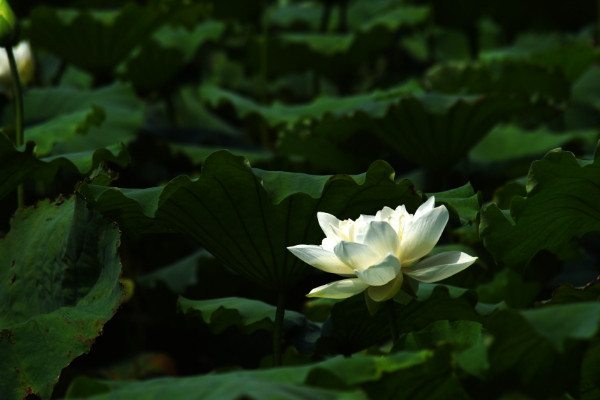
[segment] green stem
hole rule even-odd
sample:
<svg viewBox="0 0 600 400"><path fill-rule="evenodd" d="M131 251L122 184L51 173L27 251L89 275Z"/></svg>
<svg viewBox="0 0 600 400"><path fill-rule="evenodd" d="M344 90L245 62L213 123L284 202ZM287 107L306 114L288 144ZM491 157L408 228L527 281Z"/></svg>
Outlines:
<svg viewBox="0 0 600 400"><path fill-rule="evenodd" d="M393 348L397 347L399 336L399 329L398 327L395 307L395 303L393 299L387 300L387 307L389 315L389 320L391 336L392 338Z"/></svg>
<svg viewBox="0 0 600 400"><path fill-rule="evenodd" d="M283 326L285 311L285 296L282 291L278 293L276 313L275 319L275 323L273 335L273 346L274 362L274 366L281 366L282 362L282 338Z"/></svg>
<svg viewBox="0 0 600 400"><path fill-rule="evenodd" d="M6 46L5 48L8 58L12 77L15 106L16 119L15 123L16 131L16 147L18 148L23 145L24 139L23 120L24 116L23 109L23 100L21 83L15 57L11 46ZM21 208L24 206L24 189L23 184L19 184L17 188L17 195L18 207Z"/></svg>
<svg viewBox="0 0 600 400"><path fill-rule="evenodd" d="M597 19L596 24L597 22L596 31L596 37L597 43L600 43L600 0L598 0L597 3Z"/></svg>
<svg viewBox="0 0 600 400"><path fill-rule="evenodd" d="M260 80L260 100L262 104L266 104L267 98L267 87L268 65L268 51L269 29L269 24L267 12L268 12L268 6L265 0L263 3L263 15L262 28L262 41L260 49L260 64L259 68Z"/></svg>

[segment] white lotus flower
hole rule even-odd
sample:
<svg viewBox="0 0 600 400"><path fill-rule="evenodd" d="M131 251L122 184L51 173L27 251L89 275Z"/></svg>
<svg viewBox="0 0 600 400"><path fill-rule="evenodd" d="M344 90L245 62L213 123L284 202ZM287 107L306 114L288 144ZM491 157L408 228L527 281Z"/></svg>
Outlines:
<svg viewBox="0 0 600 400"><path fill-rule="evenodd" d="M341 299L350 297L366 290L369 297L376 302L382 302L395 296L413 280L428 283L442 280L463 270L475 262L477 258L458 251L442 252L426 258L439 239L449 219L448 210L442 205L434 208L435 198L431 197L417 209L414 215L407 212L403 204L395 209L385 207L374 215L362 215L355 221L349 219L341 221L331 214L320 212L317 215L319 223L326 236L320 245L300 245L288 247L291 252L303 261L320 270L340 275L346 278L313 289L307 296Z"/></svg>

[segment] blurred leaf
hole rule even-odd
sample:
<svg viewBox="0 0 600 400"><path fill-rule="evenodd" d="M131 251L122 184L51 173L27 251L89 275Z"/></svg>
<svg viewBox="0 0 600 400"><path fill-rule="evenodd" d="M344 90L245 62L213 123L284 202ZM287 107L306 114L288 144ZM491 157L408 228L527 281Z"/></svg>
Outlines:
<svg viewBox="0 0 600 400"><path fill-rule="evenodd" d="M386 162L375 162L365 174L353 177L345 176L315 176L282 172L252 170L244 159L223 150L212 154L205 162L201 175L196 180L183 176L174 179L164 187L139 190L100 187L92 185L83 185L80 189L90 204L117 221L125 229L140 233L147 229L170 229L187 235L200 243L224 264L257 283L274 290L286 290L314 271L288 252L287 247L292 245L318 243L323 236L316 219L316 211L326 211L341 218L356 217L362 213L374 213L385 205L394 206L404 204L413 211L420 202L420 197L414 192L409 181L393 182L394 172Z"/></svg>
<svg viewBox="0 0 600 400"><path fill-rule="evenodd" d="M432 323L425 328L419 331L409 333L402 338L400 346L409 350L426 349L450 343L453 347L453 358L462 369L482 379L484 373L489 367L485 345L483 341L482 328L481 323L472 321L458 321L450 322L446 320L440 320Z"/></svg>
<svg viewBox="0 0 600 400"><path fill-rule="evenodd" d="M494 256L497 261L522 270L535 254L544 249L556 252L573 237L579 237L588 232L600 230L600 211L597 206L600 202L600 177L598 161L577 160L571 152L555 150L550 152L542 159L533 163L529 173L526 197L514 197L511 203L510 218L502 213L496 204L491 204L483 210L480 228L480 234L486 247Z"/></svg>
<svg viewBox="0 0 600 400"><path fill-rule="evenodd" d="M163 353L149 352L144 352L127 359L99 369L98 373L105 379L120 380L140 380L159 377L160 376L176 376L175 366L172 359L167 355ZM83 380L84 383L95 383L89 381ZM94 390L102 390L102 387L98 387ZM96 393L88 393L90 395Z"/></svg>
<svg viewBox="0 0 600 400"><path fill-rule="evenodd" d="M201 146L186 144L173 143L169 145L173 151L177 153L181 153L188 157L193 164L202 164L213 153L224 149L224 146ZM245 149L241 148L227 147L227 150L236 155L245 157L251 164L268 161L273 158L273 154L269 151L263 150Z"/></svg>
<svg viewBox="0 0 600 400"><path fill-rule="evenodd" d="M358 295L334 304L331 313L331 320L325 323L322 336L317 343L318 349L335 353L350 354L380 343L385 340L390 338L389 315L382 308L374 315L370 315L363 296ZM418 298L406 305L394 304L400 334L425 328L430 323L440 320L462 320L479 321L480 317L475 310L476 300L472 294L463 289L461 293L450 293L447 288L441 286L424 284L419 286Z"/></svg>
<svg viewBox="0 0 600 400"><path fill-rule="evenodd" d="M405 391L395 393L402 399L411 398L406 396L438 389L426 387L427 377L431 378L431 372L436 371L436 378L450 379L448 360L444 357L438 357L429 350L408 352L398 352L385 357L377 356L355 355L350 358L336 357L319 363L295 367L274 368L265 370L249 371L239 371L194 377L153 379L140 382L122 382L94 381L86 382L78 388L78 392L88 394L85 386L98 390L98 394L91 400L134 398L138 399L154 398L159 390L161 396L190 399L216 400L245 398L260 399L274 398L291 399L367 399L363 391L354 389L359 385L376 384L381 378L388 377L403 384ZM106 392L107 386L111 392Z"/></svg>
<svg viewBox="0 0 600 400"><path fill-rule="evenodd" d="M371 131L395 152L414 163L427 168L439 169L453 164L463 157L498 123L506 120L518 112L522 112L530 107L529 103L514 98L509 102L507 98L490 96L470 97L449 96L437 94L428 94L407 99L390 108L384 118L368 120L365 124L367 130Z"/></svg>
<svg viewBox="0 0 600 400"><path fill-rule="evenodd" d="M551 300L547 304L558 304L588 301L600 301L600 282L596 281L589 284L582 288L574 288L573 285L565 283L559 286L553 291Z"/></svg>
<svg viewBox="0 0 600 400"><path fill-rule="evenodd" d="M582 400L592 400L600 395L600 382L598 382L597 378L600 371L600 339L596 338L588 348L584 354L582 359L581 370L581 377L579 386L580 394Z"/></svg>
<svg viewBox="0 0 600 400"><path fill-rule="evenodd" d="M598 333L600 303L588 303L571 304L551 306L518 312L510 310L499 311L491 315L484 323L484 327L494 336L488 353L491 371L494 376L509 376L514 377L505 383L504 390L519 388L527 393L543 398L550 398L561 394L579 383L579 370L584 347L580 345L582 340L589 339Z"/></svg>
<svg viewBox="0 0 600 400"><path fill-rule="evenodd" d="M365 389L371 398L395 400L395 399L418 400L442 400L450 398L460 400L467 400L471 399L457 379L457 375L453 367L449 346L438 348L426 363L383 375L378 381L366 384Z"/></svg>
<svg viewBox="0 0 600 400"><path fill-rule="evenodd" d="M407 96L399 95L386 100L372 102L370 108L357 110L351 114L342 115L338 117L328 116L306 127L299 124L296 131L286 132L281 138L280 149L284 154L304 156L311 162L318 163L320 159L326 159L329 164L335 165L339 158L341 162L350 155L360 158L369 148L371 142L380 154L382 148L425 168L438 169L449 167L466 155L471 148L488 133L493 126L535 106L527 101L493 96L454 96L430 93ZM336 154L335 149L349 142L354 146L344 146L342 151ZM356 142L362 140L366 142L356 146ZM323 157L331 153L331 159ZM344 163L339 166L349 168ZM372 135L379 141L374 141Z"/></svg>
<svg viewBox="0 0 600 400"><path fill-rule="evenodd" d="M136 136L141 126L143 117L143 104L135 94L129 85L116 83L110 86L89 91L63 87L43 89L31 89L24 95L24 100L26 132L34 130L36 138L42 135L54 135L49 138L44 138L44 141L53 143L51 155L56 155L89 151L108 146L129 142ZM87 134L76 134L65 137L61 130L69 128L68 122L73 120L65 115L82 115L101 108L104 112L105 118L101 118L102 123L97 126L100 121L97 117L103 117L96 111L88 115L75 128L87 127ZM3 121L11 120L5 111Z"/></svg>
<svg viewBox="0 0 600 400"><path fill-rule="evenodd" d="M419 90L412 81L385 90L345 97L334 97L326 96L320 97L308 104L300 105L285 105L278 103L274 103L269 106L261 105L251 99L235 93L210 84L205 84L200 87L199 92L202 99L213 107L226 103L231 104L235 109L238 116L243 119L256 114L270 126L274 127L294 123L302 123L304 119L317 120L321 119L328 115L337 116L349 116L360 111L367 113L375 117L380 117L384 115L390 105L399 101L400 97Z"/></svg>
<svg viewBox="0 0 600 400"><path fill-rule="evenodd" d="M379 0L367 2L361 1L352 2L348 10L348 22L350 27L364 32L378 27L382 27L395 32L398 28L413 27L426 23L430 15L430 7L426 6L416 6L388 0Z"/></svg>
<svg viewBox="0 0 600 400"><path fill-rule="evenodd" d="M565 341L568 339L589 339L597 335L600 323L600 302L583 302L579 303L546 306L531 310L526 310L519 312L531 326L536 330L538 334L544 337L560 352L565 352Z"/></svg>
<svg viewBox="0 0 600 400"><path fill-rule="evenodd" d="M425 85L429 90L450 94L475 94L518 95L527 98L539 96L558 101L566 101L570 95L570 84L566 79L562 71L545 66L523 62L505 61L499 60L488 62L457 62L438 64L431 68L425 75Z"/></svg>
<svg viewBox="0 0 600 400"><path fill-rule="evenodd" d="M192 31L181 27L165 26L157 31L152 39L143 44L126 62L124 66L124 76L139 90L146 92L153 90L165 90L177 74L192 58L203 43L219 39L224 32L225 26L222 22L214 21L207 21L197 25Z"/></svg>
<svg viewBox="0 0 600 400"><path fill-rule="evenodd" d="M429 7L409 5L394 1L382 0L369 2L355 1L348 5L347 18L348 28L354 32L365 32L377 28L383 28L392 31L402 28L418 26L426 21L430 13ZM319 31L325 5L312 2L292 2L290 3L276 3L269 8L266 14L270 24L277 27L288 28L296 26L302 27L307 31L314 32ZM331 26L339 26L340 22L338 13L331 13L329 27L324 27L329 31Z"/></svg>
<svg viewBox="0 0 600 400"><path fill-rule="evenodd" d="M52 182L56 174L61 168L84 175L88 174L102 162L107 161L123 166L127 165L129 161L129 155L124 147L120 145L84 152L59 155L38 159L34 154L34 146L32 142L22 151L17 150L4 134L0 134L0 199L14 191L19 184L28 180L38 180L46 182Z"/></svg>
<svg viewBox="0 0 600 400"><path fill-rule="evenodd" d="M183 294L187 287L197 284L198 280L197 278L200 260L213 258L209 253L204 250L200 250L170 265L151 272L136 278L136 282L141 285L146 287L153 288L157 285L157 282L163 282L174 293Z"/></svg>
<svg viewBox="0 0 600 400"><path fill-rule="evenodd" d="M492 281L479 285L476 289L479 298L481 302L493 304L504 301L508 306L516 308L524 308L530 306L541 290L541 284L538 282L526 282L516 271L506 268L494 275Z"/></svg>
<svg viewBox="0 0 600 400"><path fill-rule="evenodd" d="M528 33L520 35L512 46L501 50L493 50L480 53L480 59L487 61L497 60L526 62L546 67L557 67L564 73L568 80L572 82L576 79L593 63L598 59L598 51L593 45L592 41L586 37L582 37L543 33L543 34Z"/></svg>
<svg viewBox="0 0 600 400"><path fill-rule="evenodd" d="M85 135L92 127L101 125L106 116L103 108L96 106L92 106L87 110L82 110L71 113L65 113L43 123L34 126L25 132L25 141L32 141L36 143L35 150L36 155L43 156L50 154L55 143L67 141L76 135Z"/></svg>
<svg viewBox="0 0 600 400"><path fill-rule="evenodd" d="M550 150L568 143L575 140L580 140L586 143L593 143L599 135L596 129L560 132L553 132L547 128L541 127L533 131L529 131L514 125L498 125L473 148L469 154L469 158L474 161L480 163L484 163L499 162L521 158L540 156Z"/></svg>
<svg viewBox="0 0 600 400"><path fill-rule="evenodd" d="M290 125L294 128L280 135L279 151L288 156L299 155L307 157L311 162L334 166L339 165L341 170L352 168L347 164L348 152L337 149L341 143L359 140L365 131L371 133L382 142L377 148L380 153L382 145L416 164L430 168L440 168L451 165L462 157L499 122L507 120L512 116L536 106L527 100L492 96L485 97L444 95L433 93L408 95L415 88L410 83L387 90L342 98L321 98L310 104L302 106L284 106L276 103L268 107L260 105L249 99L232 92L209 85L202 86L199 95L214 107L223 103L232 104L241 120L256 115L272 127ZM362 154L365 150L364 146L352 146L348 151L360 147Z"/></svg>
<svg viewBox="0 0 600 400"><path fill-rule="evenodd" d="M135 47L145 41L158 28L164 23L168 21L169 15L168 11L154 5L141 6L132 2L128 2L117 11L92 11L60 10L47 6L36 7L31 14L31 22L27 31L27 35L34 45L44 48L78 67L90 72L103 80L110 77L115 67L128 56Z"/></svg>
<svg viewBox="0 0 600 400"><path fill-rule="evenodd" d="M225 20L244 23L258 21L266 4L261 2L249 2L245 0L230 0L229 2L225 3L219 0L207 0L203 2L209 7L210 15L217 20Z"/></svg>
<svg viewBox="0 0 600 400"><path fill-rule="evenodd" d="M596 109L600 109L600 86L598 83L598 79L600 79L600 67L597 65L592 65L572 84L572 100L577 103L595 107Z"/></svg>
<svg viewBox="0 0 600 400"><path fill-rule="evenodd" d="M335 9L335 4L312 5L286 4L274 6L266 12L268 21L277 26L293 24L293 28L277 35L270 35L266 41L264 37L257 38L249 43L247 64L253 66L259 64L261 58L266 56L270 75L277 76L298 72L315 71L342 85L358 78L360 68L344 69L345 64L363 65L387 49L394 52L395 34L400 30L408 30L425 25L429 18L430 7L409 5L394 1L374 1L368 3L350 2L347 6L347 12L330 12L328 18L325 13L331 11L331 5ZM293 29L294 25L308 25L308 30ZM340 5L345 11L347 5ZM327 26L320 26L325 22Z"/></svg>
<svg viewBox="0 0 600 400"><path fill-rule="evenodd" d="M203 319L205 323L209 325L214 332L218 334L231 326L237 326L247 333L251 333L258 330L263 330L272 331L274 327L275 322L276 307L268 304L261 301L236 297L219 298L207 300L193 300L180 297L178 301L178 308L182 313L192 315L197 315ZM306 325L308 321L302 314L290 310L286 310L284 318L284 325L293 326L301 326Z"/></svg>
<svg viewBox="0 0 600 400"><path fill-rule="evenodd" d="M300 26L308 31L318 31L324 7L324 3L310 2L292 2L287 4L281 3L275 3L269 7L266 16L270 25L275 27L288 28L295 26Z"/></svg>
<svg viewBox="0 0 600 400"><path fill-rule="evenodd" d="M117 228L96 213L89 212L82 201L73 197L68 200L61 199L54 203L46 201L17 212L12 222L12 229L0 243L1 264L0 277L3 284L0 288L0 354L1 392L11 398L24 398L29 394L37 394L43 398L49 398L60 373L73 359L88 351L104 325L115 313L121 301L123 292L118 281L121 265L117 251L120 236Z"/></svg>
<svg viewBox="0 0 600 400"><path fill-rule="evenodd" d="M364 400L368 398L360 391L337 391L312 387L293 382L257 377L250 372L232 372L223 374L209 375L196 377L151 379L139 382L74 381L79 386L72 390L69 399L80 399L101 400L105 399L118 400L132 399L147 400L165 396L181 399L192 400L282 399L297 400Z"/></svg>

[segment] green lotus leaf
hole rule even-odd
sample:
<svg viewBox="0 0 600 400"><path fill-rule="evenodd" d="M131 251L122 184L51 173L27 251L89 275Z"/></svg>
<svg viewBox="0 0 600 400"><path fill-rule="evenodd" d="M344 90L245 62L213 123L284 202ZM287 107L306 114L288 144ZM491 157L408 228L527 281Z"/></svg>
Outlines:
<svg viewBox="0 0 600 400"><path fill-rule="evenodd" d="M206 300L193 300L180 297L178 301L178 308L182 313L190 315L198 315L217 335L230 326L236 326L241 328L247 333L251 333L257 330L263 330L272 331L274 327L275 321L276 307L260 301L236 297L219 298ZM301 326L306 325L307 321L303 315L297 312L287 310L285 313L284 325L288 325Z"/></svg>
<svg viewBox="0 0 600 400"><path fill-rule="evenodd" d="M345 159L352 159L348 154L358 161L365 154L381 154L382 150L426 168L436 170L451 166L463 157L498 123L533 106L528 101L494 96L454 96L431 93L399 97L392 103L380 104L378 110L384 110L382 115L360 111L341 117L327 116L307 128L299 124L296 129L281 136L279 150L284 154L304 157L308 161L321 167L325 165L322 160L327 159L330 166L340 159L339 168L352 168ZM332 156L326 158L320 148Z"/></svg>
<svg viewBox="0 0 600 400"><path fill-rule="evenodd" d="M560 69L570 82L574 81L598 59L598 50L593 47L585 36L550 34L526 33L519 35L512 46L504 49L495 49L483 52L479 55L480 59L487 62L495 60L522 62L548 67L554 67Z"/></svg>
<svg viewBox="0 0 600 400"><path fill-rule="evenodd" d="M93 90L83 90L67 87L31 89L24 95L25 123L25 140L39 140L37 154L41 156L52 156L68 153L77 153L129 142L135 138L141 126L144 112L143 103L135 94L130 85L116 83L111 85ZM2 116L5 124L13 119L10 109L6 109Z"/></svg>
<svg viewBox="0 0 600 400"><path fill-rule="evenodd" d="M287 125L319 120L328 115L337 117L348 116L360 111L369 114L376 118L384 115L389 106L399 101L401 97L410 94L420 93L421 90L414 81L409 82L384 90L377 90L367 94L361 94L345 97L336 97L326 96L320 97L311 103L302 105L285 105L278 103L274 103L269 106L259 104L251 99L234 92L209 84L202 85L199 90L200 97L213 108L222 104L230 104L235 108L237 115L241 119L257 116L263 120L271 127L278 127Z"/></svg>
<svg viewBox="0 0 600 400"><path fill-rule="evenodd" d="M498 125L472 149L469 154L469 158L474 161L480 163L488 163L508 161L524 158L531 158L545 154L548 151L571 142L576 141L593 144L597 137L597 132L595 129L577 130L562 132L555 132L543 127L533 130L526 130L515 125Z"/></svg>
<svg viewBox="0 0 600 400"><path fill-rule="evenodd" d="M446 320L440 320L432 323L422 330L409 333L401 339L401 347L412 350L431 348L449 343L453 345L455 351L453 355L454 359L462 369L478 377L483 378L486 371L489 367L482 329L481 323L473 321L456 321L450 322Z"/></svg>
<svg viewBox="0 0 600 400"><path fill-rule="evenodd" d="M83 175L87 175L104 161L111 162L124 167L129 161L129 154L123 145L110 146L93 150L45 157L40 159L34 153L34 143L30 142L23 151L19 151L4 134L0 134L0 199L14 191L19 184L29 180L37 180L45 182L52 182L57 172L62 169Z"/></svg>
<svg viewBox="0 0 600 400"><path fill-rule="evenodd" d="M318 176L296 173L252 170L244 158L235 156L225 150L212 154L205 162L201 175L196 180L183 176L174 179L163 188L135 189L121 189L82 184L80 189L92 206L114 219L124 228L134 233L149 231L177 231L195 239L223 263L252 280L274 290L287 290L314 270L288 252L287 246L299 244L317 244L324 238L316 218L317 211L325 211L342 218L356 218L361 214L373 214L385 205L394 206L405 203L408 209L414 211L421 201L408 180L394 183L394 170L385 162L375 162L366 173L355 176Z"/></svg>
<svg viewBox="0 0 600 400"><path fill-rule="evenodd" d="M78 67L91 73L101 80L108 80L112 75L113 71L118 64L125 60L134 48L145 41L152 33L169 20L169 11L153 5L141 6L132 2L128 2L117 11L94 11L62 10L47 6L36 7L31 13L31 22L27 30L27 35L33 44L44 48Z"/></svg>
<svg viewBox="0 0 600 400"><path fill-rule="evenodd" d="M355 296L345 300L335 303L331 311L330 328L326 329L316 345L319 350L325 352L335 352L345 354L351 354L382 342L390 338L389 311L384 309L385 305L380 308L375 315L371 315L367 309L363 296ZM472 293L464 289L455 293L440 285L430 285L424 284L419 286L418 298L406 305L394 304L394 310L398 323L398 327L401 334L425 328L428 324L440 320L457 320L480 321L482 317L475 311L476 299Z"/></svg>
<svg viewBox="0 0 600 400"><path fill-rule="evenodd" d="M199 264L203 261L214 259L209 253L204 250L200 250L172 264L167 266L143 275L136 278L136 283L142 286L150 288L156 287L158 282L162 282L174 293L179 294L183 294L188 286L192 286L198 283L198 274Z"/></svg>
<svg viewBox="0 0 600 400"><path fill-rule="evenodd" d="M480 228L480 234L486 248L490 251L497 261L517 269L523 270L531 259L542 249L557 252L574 237L580 237L586 233L600 230L600 164L597 151L594 160L579 160L570 152L558 149L550 152L542 159L532 163L526 187L527 193L526 197L514 196L511 202L510 212L503 212L493 203L483 210Z"/></svg>
<svg viewBox="0 0 600 400"><path fill-rule="evenodd" d="M529 97L534 96L540 96L560 102L569 99L570 93L570 84L562 71L541 65L524 62L506 61L499 61L487 62L454 62L439 64L431 68L425 75L425 87L432 91L450 94L462 93L467 94L490 94L517 95Z"/></svg>
<svg viewBox="0 0 600 400"><path fill-rule="evenodd" d="M475 220L480 210L480 195L475 192L471 184L467 183L461 187L442 192L430 193L426 194L429 196L435 196L436 202L446 204L457 213L462 223Z"/></svg>
<svg viewBox="0 0 600 400"><path fill-rule="evenodd" d="M395 398L402 399L416 398L425 400L433 392L440 394L446 389L441 385L433 385L424 378L435 375L436 381L454 380L450 373L448 357L438 357L430 350L399 352L386 357L358 355L348 358L336 357L316 364L251 371L239 371L194 377L152 379L141 382L117 382L83 379L74 382L67 398L76 399L80 396L94 400L134 398L138 399L155 398L158 392L162 396L192 399L214 400L235 399L243 397L260 399L264 398L305 399L368 399L363 390L357 390L357 386L377 385L382 377L403 385L404 390L396 392Z"/></svg>
<svg viewBox="0 0 600 400"><path fill-rule="evenodd" d="M89 211L82 200L73 197L67 200L61 199L56 202L43 201L32 207L19 210L11 223L11 230L0 242L0 352L0 392L7 398L20 399L34 393L45 399L49 398L62 369L78 356L87 352L107 321L113 316L122 300L123 291L118 280L122 265L117 251L120 239L119 231L110 221L103 219L99 213Z"/></svg>
<svg viewBox="0 0 600 400"><path fill-rule="evenodd" d="M589 284L582 288L575 288L573 285L566 283L559 286L553 291L551 300L546 304L559 304L576 302L587 301L600 301L600 281L596 281Z"/></svg>
<svg viewBox="0 0 600 400"><path fill-rule="evenodd" d="M153 90L164 90L185 65L190 62L202 44L211 41L215 41L220 38L224 31L226 24L216 21L207 21L190 30L180 26L164 26L156 32L153 38L142 45L123 65L123 75L139 90L146 92Z"/></svg>
<svg viewBox="0 0 600 400"><path fill-rule="evenodd" d="M585 343L598 337L600 304L596 302L580 302L580 303L552 305L525 311L504 310L492 314L484 322L484 327L493 337L488 352L491 376L501 376L508 373L514 377L503 390L519 389L527 393L547 398L560 395L579 383L579 370L585 349Z"/></svg>

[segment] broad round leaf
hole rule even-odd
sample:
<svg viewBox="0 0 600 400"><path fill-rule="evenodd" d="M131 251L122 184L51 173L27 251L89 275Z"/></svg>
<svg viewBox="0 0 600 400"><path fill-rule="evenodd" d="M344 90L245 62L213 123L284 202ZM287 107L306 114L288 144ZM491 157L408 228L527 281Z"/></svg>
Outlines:
<svg viewBox="0 0 600 400"><path fill-rule="evenodd" d="M120 259L117 251L120 235L116 226L103 218L97 213L88 211L84 202L73 198L52 203L45 201L17 213L12 222L11 231L0 242L0 334L0 393L7 398L24 398L29 394L36 394L43 398L49 398L62 369L75 358L88 351L104 325L114 314L122 299L123 292L118 280L121 269Z"/></svg>

